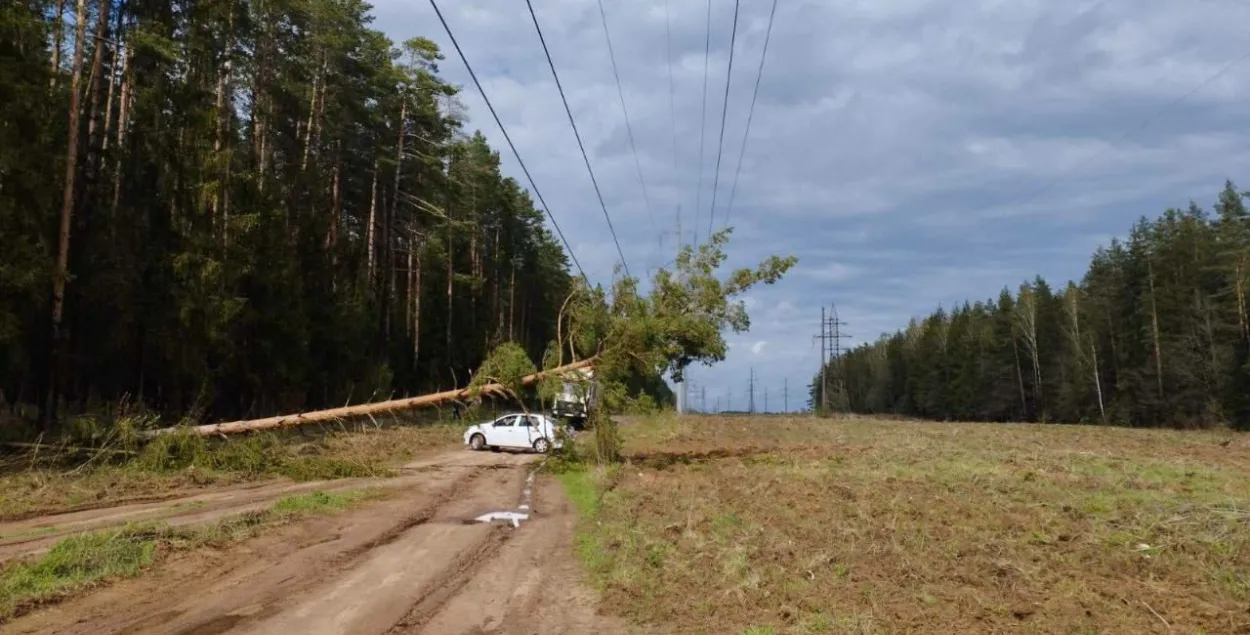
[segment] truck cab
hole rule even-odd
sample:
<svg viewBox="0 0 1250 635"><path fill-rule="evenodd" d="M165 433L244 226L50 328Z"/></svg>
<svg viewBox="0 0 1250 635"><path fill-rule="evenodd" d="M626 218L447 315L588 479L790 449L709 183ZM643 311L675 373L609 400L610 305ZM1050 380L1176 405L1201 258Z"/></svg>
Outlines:
<svg viewBox="0 0 1250 635"><path fill-rule="evenodd" d="M584 427L586 421L593 409L597 408L599 403L599 386L595 380L593 368L583 368L568 374L562 383L561 388L555 398L552 410L553 417L567 419L576 430Z"/></svg>

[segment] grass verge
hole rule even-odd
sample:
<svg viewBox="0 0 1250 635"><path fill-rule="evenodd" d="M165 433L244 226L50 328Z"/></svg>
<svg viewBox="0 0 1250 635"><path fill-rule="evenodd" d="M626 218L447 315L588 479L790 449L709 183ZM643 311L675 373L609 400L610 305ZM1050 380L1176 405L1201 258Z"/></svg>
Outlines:
<svg viewBox="0 0 1250 635"><path fill-rule="evenodd" d="M1247 439L1220 434L1076 427L733 417L650 421L622 427L627 462L615 479L589 472L560 475L566 490L585 520L579 524L578 553L601 589L607 610L643 623L660 623L694 633L959 633L1239 632L1250 627L1250 467Z"/></svg>
<svg viewBox="0 0 1250 635"><path fill-rule="evenodd" d="M0 623L40 605L52 603L112 581L136 576L159 560L162 555L207 546L222 546L252 537L266 529L308 516L338 513L370 500L385 496L387 492L378 488L329 493L317 491L283 498L267 509L235 516L214 524L192 527L170 527L166 525L139 525L72 536L58 542L49 551L35 559L10 563L0 569Z"/></svg>
<svg viewBox="0 0 1250 635"><path fill-rule="evenodd" d="M460 443L461 425L425 425L319 431L315 433L257 434L216 441L175 433L131 451L68 456L50 447L0 459L0 521L129 501L161 498L208 487L279 478L301 481L391 475L391 467L423 453Z"/></svg>

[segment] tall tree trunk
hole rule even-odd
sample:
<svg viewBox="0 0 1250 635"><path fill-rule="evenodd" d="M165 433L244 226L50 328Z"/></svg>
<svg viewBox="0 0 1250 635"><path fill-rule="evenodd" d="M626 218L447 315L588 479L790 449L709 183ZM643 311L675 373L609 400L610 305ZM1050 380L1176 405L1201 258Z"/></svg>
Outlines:
<svg viewBox="0 0 1250 635"><path fill-rule="evenodd" d="M1103 424L1107 424L1103 395L1099 373L1099 364L1096 345L1092 341L1090 345L1092 364L1091 374L1096 392L1098 406L1101 420Z"/></svg>
<svg viewBox="0 0 1250 635"><path fill-rule="evenodd" d="M495 228L494 237L494 254L493 258L494 270L494 289L493 308L497 318L496 322L495 335L502 336L504 319L502 301L502 264L500 260L500 226L498 223Z"/></svg>
<svg viewBox="0 0 1250 635"><path fill-rule="evenodd" d="M375 283L375 251L377 214L378 173L379 161L375 158L372 170L369 211L366 233L367 279L371 289Z"/></svg>
<svg viewBox="0 0 1250 635"><path fill-rule="evenodd" d="M1021 409L1020 414L1023 419L1028 417L1027 399L1023 378L1022 366L1020 361L1019 346L1013 334L1012 341L1012 346L1015 363L1015 368L1021 403Z"/></svg>
<svg viewBox="0 0 1250 635"><path fill-rule="evenodd" d="M341 219L341 195L340 172L341 172L340 161L336 158L331 177L331 222L327 232L326 245L327 249L333 250L337 246L338 240L338 232ZM334 262L334 256L332 252L332 262Z"/></svg>
<svg viewBox="0 0 1250 635"><path fill-rule="evenodd" d="M342 198L340 178L341 170L341 144L336 144L331 180L331 200L330 204L331 214L330 222L327 233L325 246L329 253L331 285L332 292L337 292L337 263L339 230L341 222L341 212Z"/></svg>
<svg viewBox="0 0 1250 635"><path fill-rule="evenodd" d="M381 300L380 305L381 326L380 335L384 346L389 345L391 320L390 309L391 300L393 296L393 256L391 248L392 232L387 194L383 191L381 205L381 217L380 230L381 238L378 249L378 272L381 277L379 287Z"/></svg>
<svg viewBox="0 0 1250 635"><path fill-rule="evenodd" d="M65 0L57 0L56 9L56 15L53 36L54 40L51 61L51 68L50 87L55 88L59 77L61 61L61 50L63 46L64 30L64 10Z"/></svg>
<svg viewBox="0 0 1250 635"><path fill-rule="evenodd" d="M515 262L510 263L511 272L510 285L509 304L508 311L509 315L508 324L508 341L515 341L514 336L515 309L516 273Z"/></svg>
<svg viewBox="0 0 1250 635"><path fill-rule="evenodd" d="M392 225L398 217L399 190L401 182L404 147L404 131L407 112L407 98L401 101L401 111L397 124L396 162L392 192L388 217L383 224L383 248L382 255L384 263L386 279L383 300L384 322L383 337L389 342L389 299L395 295L395 276L390 270L395 266L391 237Z"/></svg>
<svg viewBox="0 0 1250 635"><path fill-rule="evenodd" d="M132 49L128 46L122 62L122 80L119 98L116 136L117 156L114 161L112 198L110 208L112 216L116 217L117 209L119 204L122 175L122 157L127 132L132 75L130 64ZM110 223L110 231L114 231L115 224Z"/></svg>
<svg viewBox="0 0 1250 635"><path fill-rule="evenodd" d="M266 24L256 47L256 70L253 77L252 98L252 139L258 191L263 193L265 189L268 160L267 138L268 134L267 116L270 101L267 90L270 61L274 36L274 18L267 13L266 2L260 1L257 8L258 18Z"/></svg>
<svg viewBox="0 0 1250 635"><path fill-rule="evenodd" d="M113 0L104 0L99 3L99 13L96 26L88 90L89 94L87 137L87 183L93 183L96 173L101 145L98 140L98 129L100 110L100 85L102 74L103 60L108 43L110 10Z"/></svg>
<svg viewBox="0 0 1250 635"><path fill-rule="evenodd" d="M1234 266L1234 289L1237 303L1238 321L1244 342L1250 345L1250 324L1247 320L1246 278L1247 270L1242 255L1238 253L1237 260Z"/></svg>
<svg viewBox="0 0 1250 635"><path fill-rule="evenodd" d="M414 263L415 255L415 242L410 232L407 242L408 246L407 253L407 265L405 270L406 282L405 323L405 334L412 339L413 336L412 327L415 322L413 316L414 305L415 269Z"/></svg>
<svg viewBox="0 0 1250 635"><path fill-rule="evenodd" d="M306 171L310 150L313 144L314 130L317 126L319 94L324 92L324 77L327 66L326 54L322 53L322 62L313 80L312 89L310 98L308 119L305 129L304 149L301 164L301 171Z"/></svg>
<svg viewBox="0 0 1250 635"><path fill-rule="evenodd" d="M405 123L407 115L407 101L405 98L401 104L401 110L397 124L396 157L396 164L392 191L391 212L391 216L392 220L397 218L397 211L400 195L399 196L402 173L402 168L404 153Z"/></svg>
<svg viewBox="0 0 1250 635"><path fill-rule="evenodd" d="M421 327L421 307L422 285L421 275L422 271L422 261L421 254L424 244L424 236L417 240L421 246L416 257L413 302L413 364L414 372L417 372L420 359ZM418 381L422 378L417 373Z"/></svg>
<svg viewBox="0 0 1250 635"><path fill-rule="evenodd" d="M215 227L220 209L228 209L230 157L221 157L224 150L228 155L231 151L226 146L226 133L233 110L231 82L235 27L234 8L231 2L228 23L228 35L226 40L224 60L218 71L215 100L216 119L213 153L215 162L222 162L221 172L212 196L210 216ZM223 243L228 245L228 211L222 211L221 227Z"/></svg>
<svg viewBox="0 0 1250 635"><path fill-rule="evenodd" d="M453 322L455 318L454 311L454 279L453 240L450 217L447 222L446 237L446 271L447 275L446 294L446 315L445 342L447 354L447 362L454 368L458 357L452 344Z"/></svg>
<svg viewBox="0 0 1250 635"><path fill-rule="evenodd" d="M51 313L51 357L49 382L45 407L41 414L45 427L51 425L57 402L57 383L60 373L62 342L61 330L64 307L65 287L69 276L68 267L68 255L70 247L70 231L73 217L75 182L79 141L80 113L80 91L87 17L86 0L77 0L77 26L72 64L64 179L56 265L53 280L53 299Z"/></svg>
<svg viewBox="0 0 1250 635"><path fill-rule="evenodd" d="M1153 349L1156 366L1156 374L1158 395L1161 400L1164 396L1163 391L1163 377L1161 353L1161 344L1156 296L1155 281L1153 270L1153 265L1148 260L1148 277L1150 293Z"/></svg>
<svg viewBox="0 0 1250 635"><path fill-rule="evenodd" d="M101 153L107 152L110 144L113 119L115 89L119 81L119 64L121 60L123 16L125 11L119 10L117 14L113 34L114 44L112 48L112 55L109 67L107 90L104 108L104 121L102 133Z"/></svg>

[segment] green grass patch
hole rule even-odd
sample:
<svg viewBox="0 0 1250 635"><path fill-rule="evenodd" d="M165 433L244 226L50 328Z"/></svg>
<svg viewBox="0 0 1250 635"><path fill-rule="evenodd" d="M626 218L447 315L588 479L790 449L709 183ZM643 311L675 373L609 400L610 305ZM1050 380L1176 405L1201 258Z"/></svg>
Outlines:
<svg viewBox="0 0 1250 635"><path fill-rule="evenodd" d="M318 491L286 497L280 500L270 508L273 513L284 516L299 516L334 513L347 510L366 500L380 498L386 494L385 490L377 489L364 489L330 493Z"/></svg>
<svg viewBox="0 0 1250 635"><path fill-rule="evenodd" d="M389 477L395 474L392 468L432 450L459 445L463 425L437 425L337 428L242 435L225 439L208 439L183 431L163 436L145 444L112 440L108 447L88 448L49 444L34 445L24 454L6 455L0 462L0 520L9 520L88 506L101 506L122 501L158 497L195 489L276 478L309 481L362 477Z"/></svg>
<svg viewBox="0 0 1250 635"><path fill-rule="evenodd" d="M577 510L579 515L584 518L593 518L598 510L600 494L598 490L599 479L588 469L562 471L557 476L564 488L566 494Z"/></svg>
<svg viewBox="0 0 1250 635"><path fill-rule="evenodd" d="M12 617L21 607L49 602L89 587L107 579L127 578L136 575L154 562L158 541L156 535L150 530L128 528L117 530L73 536L57 543L45 555L31 562L19 562L6 567L0 573L0 618Z"/></svg>

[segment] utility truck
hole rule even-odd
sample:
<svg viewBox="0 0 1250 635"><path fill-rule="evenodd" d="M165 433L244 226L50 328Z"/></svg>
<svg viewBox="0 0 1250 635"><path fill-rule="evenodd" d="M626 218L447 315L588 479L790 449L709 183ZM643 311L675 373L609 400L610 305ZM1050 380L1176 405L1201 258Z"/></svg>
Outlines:
<svg viewBox="0 0 1250 635"><path fill-rule="evenodd" d="M595 378L593 367L585 367L564 373L560 390L556 396L552 411L553 417L567 419L575 429L583 428L592 411L599 406L600 392L599 386Z"/></svg>

